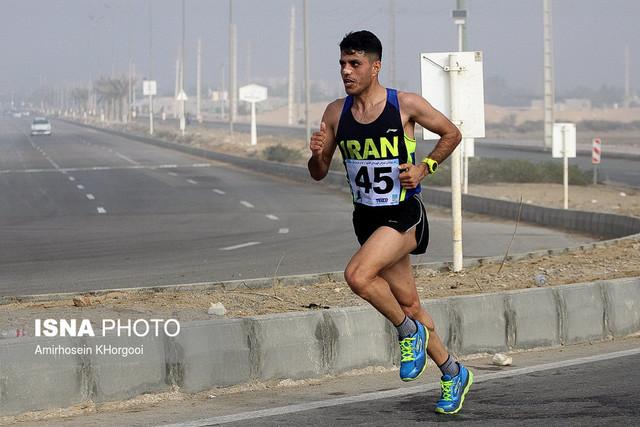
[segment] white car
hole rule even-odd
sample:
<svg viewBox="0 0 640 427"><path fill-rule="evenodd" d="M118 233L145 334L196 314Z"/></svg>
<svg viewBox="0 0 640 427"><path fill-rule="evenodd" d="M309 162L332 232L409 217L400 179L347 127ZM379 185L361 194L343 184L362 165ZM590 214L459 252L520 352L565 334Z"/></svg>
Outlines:
<svg viewBox="0 0 640 427"><path fill-rule="evenodd" d="M35 117L32 122L31 127L31 135L51 135L51 124L46 118L42 117Z"/></svg>

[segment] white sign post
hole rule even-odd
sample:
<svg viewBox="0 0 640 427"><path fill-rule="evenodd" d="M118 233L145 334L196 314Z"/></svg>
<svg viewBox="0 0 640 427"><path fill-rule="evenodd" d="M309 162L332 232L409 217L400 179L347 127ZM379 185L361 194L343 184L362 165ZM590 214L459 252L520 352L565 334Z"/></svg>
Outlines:
<svg viewBox="0 0 640 427"><path fill-rule="evenodd" d="M239 90L239 99L251 103L251 145L257 145L256 113L255 106L256 102L261 102L267 99L267 88L265 87L254 84L250 84L242 87Z"/></svg>
<svg viewBox="0 0 640 427"><path fill-rule="evenodd" d="M553 158L563 158L564 205L564 209L568 209L568 158L576 158L576 128L574 123L554 123L553 132L552 154Z"/></svg>
<svg viewBox="0 0 640 427"><path fill-rule="evenodd" d="M175 100L180 101L180 111L179 124L182 135L186 134L185 133L186 126L185 107L185 103L188 99L188 98L184 90L181 90L177 96Z"/></svg>
<svg viewBox="0 0 640 427"><path fill-rule="evenodd" d="M438 110L444 114L460 129L463 138L483 138L485 134L483 81L482 52L445 52L443 53L421 53L421 74L422 96L426 99ZM451 175L453 235L453 272L461 271L463 262L462 239L461 152L458 146L451 155ZM439 135L430 132L425 129L423 133L423 139L427 140L440 139Z"/></svg>
<svg viewBox="0 0 640 427"><path fill-rule="evenodd" d="M157 93L157 85L155 80L143 80L143 96L149 96L149 134L152 135L154 134L154 129L153 106L153 98Z"/></svg>

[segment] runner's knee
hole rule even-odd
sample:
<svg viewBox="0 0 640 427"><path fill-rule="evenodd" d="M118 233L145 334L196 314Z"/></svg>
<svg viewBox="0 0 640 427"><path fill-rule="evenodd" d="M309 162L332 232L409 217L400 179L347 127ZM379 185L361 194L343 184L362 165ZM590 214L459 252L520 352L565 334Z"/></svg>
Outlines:
<svg viewBox="0 0 640 427"><path fill-rule="evenodd" d="M348 265L344 273L345 280L354 293L361 297L366 299L366 295L369 287L375 276L370 274L367 270L362 268L363 267Z"/></svg>

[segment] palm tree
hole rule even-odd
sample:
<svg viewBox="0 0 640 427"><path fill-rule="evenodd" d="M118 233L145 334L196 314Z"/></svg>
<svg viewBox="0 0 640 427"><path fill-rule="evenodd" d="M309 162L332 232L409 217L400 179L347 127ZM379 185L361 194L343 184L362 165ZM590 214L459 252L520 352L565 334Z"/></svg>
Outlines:
<svg viewBox="0 0 640 427"><path fill-rule="evenodd" d="M122 77L110 78L102 77L93 84L98 98L97 102L105 109L109 120L117 121L121 121L123 116L123 112L127 111L128 85L128 78L123 76Z"/></svg>

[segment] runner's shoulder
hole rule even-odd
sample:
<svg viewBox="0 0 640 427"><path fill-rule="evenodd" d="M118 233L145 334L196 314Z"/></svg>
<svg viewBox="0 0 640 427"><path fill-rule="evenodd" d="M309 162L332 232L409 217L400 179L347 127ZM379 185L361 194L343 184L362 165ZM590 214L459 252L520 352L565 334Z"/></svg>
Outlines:
<svg viewBox="0 0 640 427"><path fill-rule="evenodd" d="M325 110L324 116L324 120L330 122L326 124L332 124L332 127L337 127L344 104L346 98L340 98L335 100L328 104Z"/></svg>
<svg viewBox="0 0 640 427"><path fill-rule="evenodd" d="M400 108L408 113L412 112L424 107L427 102L423 97L413 92L404 92L398 91L398 99L400 106Z"/></svg>

